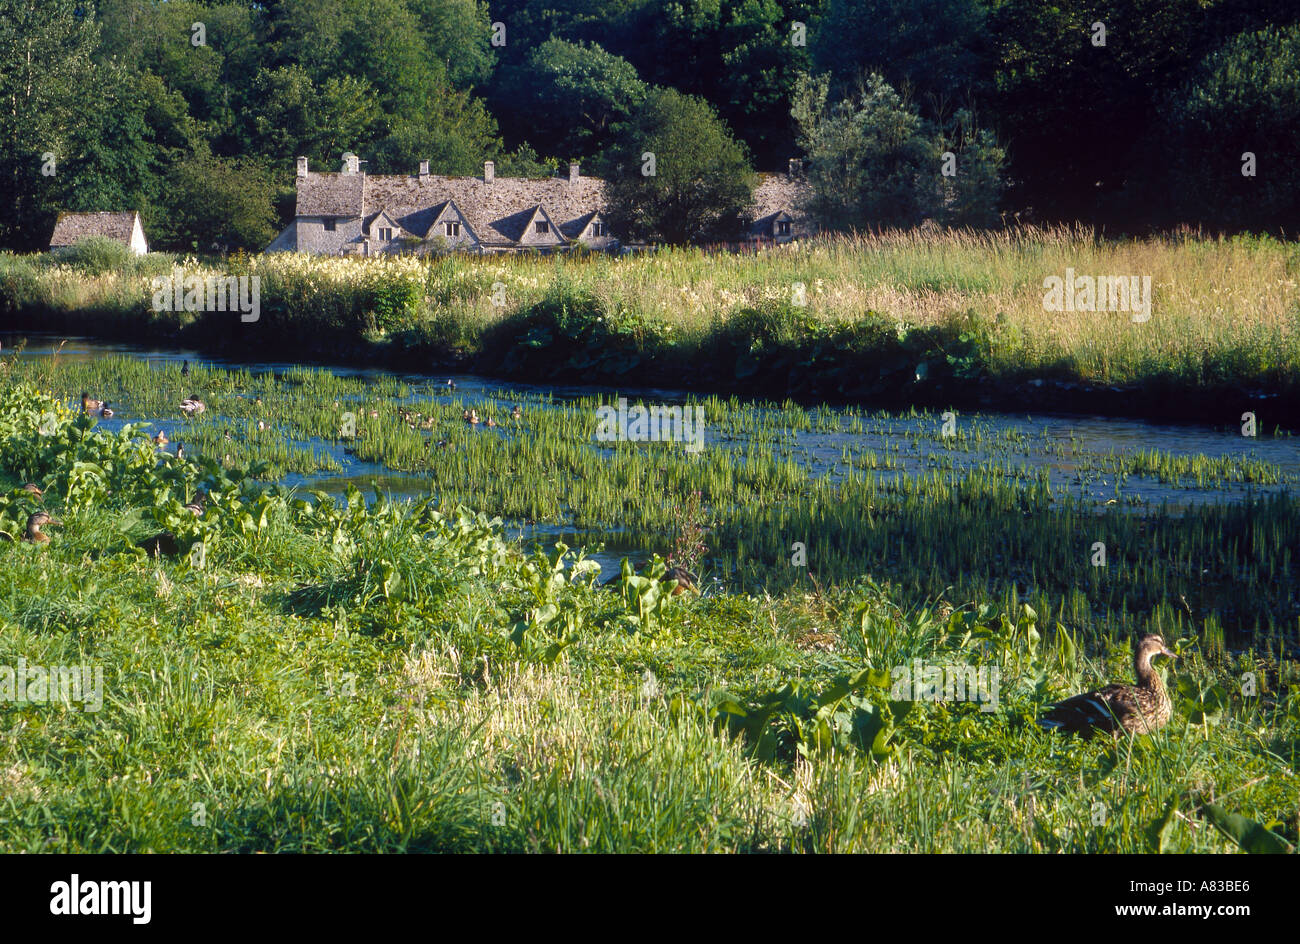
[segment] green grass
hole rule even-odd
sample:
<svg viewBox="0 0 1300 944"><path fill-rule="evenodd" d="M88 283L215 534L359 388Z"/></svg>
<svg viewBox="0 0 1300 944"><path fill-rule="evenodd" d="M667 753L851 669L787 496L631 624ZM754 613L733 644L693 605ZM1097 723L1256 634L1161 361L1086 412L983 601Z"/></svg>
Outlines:
<svg viewBox="0 0 1300 944"><path fill-rule="evenodd" d="M1300 368L1300 298L1295 245L1264 238L1209 239L1181 235L1139 240L1101 240L1076 229L1029 229L990 233L950 232L939 235L904 232L804 243L745 257L674 248L639 257L329 258L280 254L207 261L151 256L109 273L40 256L0 255L0 311L14 326L136 337L148 332L299 356L306 351L337 358L362 355L422 366L434 360L512 376L614 382L668 379L752 392L777 389L807 398L888 398L897 403L938 403L957 393L970 400L990 393L984 381L1036 403L1044 392L1018 387L1030 377L1098 388L1127 384L1148 389L1115 408L1178 407L1177 393L1203 394L1184 406L1192 416L1219 408L1214 392L1270 391L1294 402ZM175 264L191 275L253 274L262 278L262 316L256 324L239 324L230 314L152 312L150 280ZM1151 320L1134 324L1127 313L1051 312L1043 310L1044 280L1069 268L1083 275L1151 276L1155 296Z"/></svg>
<svg viewBox="0 0 1300 944"><path fill-rule="evenodd" d="M1264 645L1230 656L1186 633L1171 681L1179 684L1177 716L1153 738L1085 743L1044 734L1031 721L1046 702L1099 680L1128 677L1126 644L1056 626L1025 609L910 602L901 588L861 579L779 595L725 593L668 598L649 580L627 578L618 592L592 587L590 570L571 554L521 555L483 517L426 503L336 502L253 483L242 470L158 460L149 444L96 431L24 386L0 386L1 523L19 521L36 506L19 482L37 477L63 524L47 547L0 541L0 664L102 666L106 697L98 713L57 705L0 703L0 851L909 851L1224 852L1238 848L1202 812L1206 800L1256 820L1287 842L1296 843L1300 728L1297 663ZM868 682L834 699L836 679L913 660L1001 666L999 710L985 713L972 703L897 702ZM203 558L149 559L132 542L163 527L206 548ZM733 734L719 705L780 707L750 736ZM209 508L199 521L178 508L201 489ZM869 723L889 736L867 744L853 734ZM822 730L812 705L825 705L836 728ZM1257 695L1242 694L1244 672L1255 673Z"/></svg>

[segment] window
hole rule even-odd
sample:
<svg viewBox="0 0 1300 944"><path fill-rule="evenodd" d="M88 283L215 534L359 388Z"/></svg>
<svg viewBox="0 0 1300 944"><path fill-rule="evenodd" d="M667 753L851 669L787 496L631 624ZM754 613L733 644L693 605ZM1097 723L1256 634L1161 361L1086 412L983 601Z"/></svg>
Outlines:
<svg viewBox="0 0 1300 944"><path fill-rule="evenodd" d="M449 221L444 223L445 235L449 237L456 237L460 235L460 223Z"/></svg>
<svg viewBox="0 0 1300 944"><path fill-rule="evenodd" d="M332 218L324 219L324 230L328 232L332 232L336 231L336 220Z"/></svg>
<svg viewBox="0 0 1300 944"><path fill-rule="evenodd" d="M549 224L544 221L537 221L535 224L535 232L538 234L547 234L549 231Z"/></svg>
<svg viewBox="0 0 1300 944"><path fill-rule="evenodd" d="M791 221L778 221L777 226L777 235L789 235L791 231Z"/></svg>
<svg viewBox="0 0 1300 944"><path fill-rule="evenodd" d="M393 229L385 227L379 229L379 239L382 241L391 241L393 237Z"/></svg>
<svg viewBox="0 0 1300 944"><path fill-rule="evenodd" d="M594 237L601 237L606 235L605 224L600 221L593 221L591 225L591 235Z"/></svg>

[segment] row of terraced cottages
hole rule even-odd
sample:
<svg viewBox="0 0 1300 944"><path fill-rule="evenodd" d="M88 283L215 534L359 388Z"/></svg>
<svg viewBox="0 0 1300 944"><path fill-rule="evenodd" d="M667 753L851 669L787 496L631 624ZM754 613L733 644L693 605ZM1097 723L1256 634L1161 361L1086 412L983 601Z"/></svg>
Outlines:
<svg viewBox="0 0 1300 944"><path fill-rule="evenodd" d="M557 251L580 245L599 250L617 250L622 244L605 217L604 180L580 174L579 164L569 164L568 175L542 179L496 177L493 161L485 161L482 177L433 175L423 161L416 175L371 175L360 170L358 157L348 153L338 173L312 172L306 158L298 158L295 218L266 249L331 254L372 254L453 249L485 253L517 252L523 250ZM785 243L811 234L811 226L795 209L801 186L797 162L791 161L788 174L760 174L747 241Z"/></svg>

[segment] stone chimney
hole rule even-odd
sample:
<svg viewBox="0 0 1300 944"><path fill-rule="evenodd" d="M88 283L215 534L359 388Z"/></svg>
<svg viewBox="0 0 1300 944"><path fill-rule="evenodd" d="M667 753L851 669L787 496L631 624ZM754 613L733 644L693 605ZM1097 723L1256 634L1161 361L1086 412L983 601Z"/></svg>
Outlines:
<svg viewBox="0 0 1300 944"><path fill-rule="evenodd" d="M355 174L359 173L359 160L357 156L351 152L346 152L343 156L343 163L341 172L345 174Z"/></svg>
<svg viewBox="0 0 1300 944"><path fill-rule="evenodd" d="M419 163L419 177L422 179L429 177L429 161L426 160Z"/></svg>
<svg viewBox="0 0 1300 944"><path fill-rule="evenodd" d="M579 167L579 163L572 162L568 164L569 170L569 181L571 185L577 183L580 175Z"/></svg>
<svg viewBox="0 0 1300 944"><path fill-rule="evenodd" d="M489 160L484 162L484 167L483 178L485 183L490 183L494 180L495 174L495 165L493 161Z"/></svg>
<svg viewBox="0 0 1300 944"><path fill-rule="evenodd" d="M308 157L297 157L297 177L305 177L308 173Z"/></svg>
<svg viewBox="0 0 1300 944"><path fill-rule="evenodd" d="M802 160L795 158L788 159L788 177L793 178L797 177L801 174L802 168Z"/></svg>

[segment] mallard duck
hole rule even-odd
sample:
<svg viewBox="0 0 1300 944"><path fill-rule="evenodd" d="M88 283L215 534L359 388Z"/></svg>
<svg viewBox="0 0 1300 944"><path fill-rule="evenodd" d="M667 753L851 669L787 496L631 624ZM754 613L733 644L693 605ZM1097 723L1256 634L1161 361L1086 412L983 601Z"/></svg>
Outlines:
<svg viewBox="0 0 1300 944"><path fill-rule="evenodd" d="M522 409L520 405L514 405L511 415L512 419L516 421L520 420L522 417Z"/></svg>
<svg viewBox="0 0 1300 944"><path fill-rule="evenodd" d="M181 376L189 376L190 370L188 360L183 360L181 371Z"/></svg>
<svg viewBox="0 0 1300 944"><path fill-rule="evenodd" d="M197 397L191 396L181 401L180 406L181 411L187 415L196 415L205 412L206 408L205 404Z"/></svg>
<svg viewBox="0 0 1300 944"><path fill-rule="evenodd" d="M470 410L466 422L472 425L479 425L480 420L476 410Z"/></svg>
<svg viewBox="0 0 1300 944"><path fill-rule="evenodd" d="M1162 680L1150 663L1157 654L1177 659L1176 654L1166 647L1161 636L1149 633L1141 638L1134 653L1134 670L1136 685L1112 684L1100 689L1074 696L1056 705L1039 720L1039 724L1048 729L1080 734L1086 738L1098 731L1114 733L1148 734L1164 726L1170 718L1172 709L1171 701Z"/></svg>
<svg viewBox="0 0 1300 944"><path fill-rule="evenodd" d="M144 550L151 557L165 556L177 556L184 550L173 533L169 532L162 532L136 542L135 546Z"/></svg>
<svg viewBox="0 0 1300 944"><path fill-rule="evenodd" d="M103 401L91 398L87 392L83 391L81 395L82 405L83 412L88 415L101 411L104 405Z"/></svg>
<svg viewBox="0 0 1300 944"><path fill-rule="evenodd" d="M668 568L660 578L660 583L676 583L670 592L670 596L678 596L684 593L700 594L696 576L685 568L674 566ZM603 588L616 589L622 580L621 573L601 584ZM651 562L645 561L637 569L637 574L644 574Z"/></svg>
<svg viewBox="0 0 1300 944"><path fill-rule="evenodd" d="M28 516L24 540L36 544L42 544L50 542L50 537L41 531L41 527L62 525L62 522L53 518L47 512L41 511Z"/></svg>
<svg viewBox="0 0 1300 944"><path fill-rule="evenodd" d="M183 505L184 509L191 512L195 517L202 517L205 511L206 505L206 499L201 493L196 495L192 501Z"/></svg>
<svg viewBox="0 0 1300 944"><path fill-rule="evenodd" d="M170 441L165 432L161 430L152 438L157 447L161 448L166 446Z"/></svg>
<svg viewBox="0 0 1300 944"><path fill-rule="evenodd" d="M449 378L446 381L445 387L446 386L448 390L453 392L457 389L457 385L454 380Z"/></svg>
<svg viewBox="0 0 1300 944"><path fill-rule="evenodd" d="M493 417L489 416L486 421L486 426L489 428L496 428L498 425Z"/></svg>
<svg viewBox="0 0 1300 944"><path fill-rule="evenodd" d="M100 416L106 419L111 419L114 415L114 411L106 404L100 409Z"/></svg>
<svg viewBox="0 0 1300 944"><path fill-rule="evenodd" d="M675 566L669 568L661 578L661 582L677 581L670 594L675 596L688 592L698 595L700 593L696 576L684 568Z"/></svg>
<svg viewBox="0 0 1300 944"><path fill-rule="evenodd" d="M176 458L179 460L183 460L185 456L185 452L183 444L178 443L176 451Z"/></svg>
<svg viewBox="0 0 1300 944"><path fill-rule="evenodd" d="M43 501L43 489L34 483L26 483L21 487L21 491L31 494L39 501Z"/></svg>

